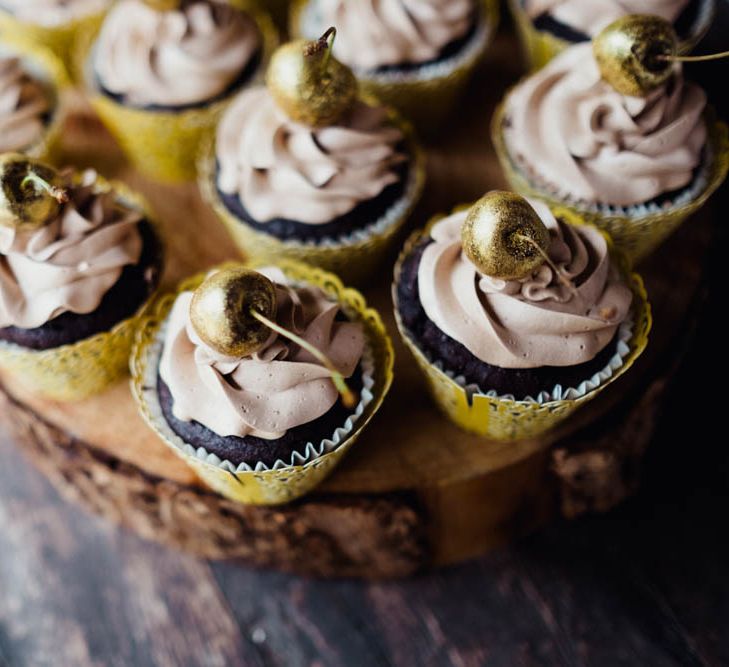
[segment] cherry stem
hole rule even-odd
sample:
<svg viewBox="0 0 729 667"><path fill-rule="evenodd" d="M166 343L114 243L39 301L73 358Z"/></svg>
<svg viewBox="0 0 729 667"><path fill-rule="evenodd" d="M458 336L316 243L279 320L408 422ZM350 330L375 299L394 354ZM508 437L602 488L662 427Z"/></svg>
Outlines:
<svg viewBox="0 0 729 667"><path fill-rule="evenodd" d="M324 34L315 42L308 45L303 54L308 57L326 51L322 65L322 70L326 72L332 53L333 47L337 32L336 27L332 26L326 30ZM328 40L331 36L331 41Z"/></svg>
<svg viewBox="0 0 729 667"><path fill-rule="evenodd" d="M277 333L292 341L308 352L314 357L329 371L332 380L335 386L341 395L342 403L348 408L353 408L357 402L357 397L348 387L341 372L335 367L333 363L324 353L307 341L299 336L281 326L256 310L251 309L251 315L260 322Z"/></svg>
<svg viewBox="0 0 729 667"><path fill-rule="evenodd" d="M547 253L534 239L522 233L514 233L514 238L525 242L529 244L538 252L553 271L561 283L571 292L574 297L578 297L579 295L576 288L573 283L552 260Z"/></svg>
<svg viewBox="0 0 729 667"><path fill-rule="evenodd" d="M37 186L44 192L56 200L60 204L65 203L69 201L69 197L66 190L53 185L49 183L35 172L29 172L23 179L20 184L21 189L25 189L30 184Z"/></svg>
<svg viewBox="0 0 729 667"><path fill-rule="evenodd" d="M663 54L656 56L658 60L674 62L699 62L715 60L729 57L729 51L725 51L712 54L691 56L687 56Z"/></svg>

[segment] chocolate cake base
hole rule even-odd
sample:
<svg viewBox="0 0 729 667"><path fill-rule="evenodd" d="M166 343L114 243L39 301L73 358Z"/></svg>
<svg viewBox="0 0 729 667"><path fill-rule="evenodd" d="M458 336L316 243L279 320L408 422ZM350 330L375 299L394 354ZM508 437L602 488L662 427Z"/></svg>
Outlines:
<svg viewBox="0 0 729 667"><path fill-rule="evenodd" d="M170 389L158 374L157 385L158 395L163 415L171 429L187 443L195 447L201 447L236 466L244 462L254 467L258 461L272 467L277 460L288 462L294 452L304 453L307 443L311 442L316 445L324 439L331 437L336 429L343 426L348 416L352 414L352 410L344 406L340 400L327 412L317 419L288 430L281 438L269 440L251 436L240 437L234 436L223 437L196 421L187 422L177 419L172 412L173 401ZM359 365L347 382L351 389L359 394L363 386L361 369Z"/></svg>
<svg viewBox="0 0 729 667"><path fill-rule="evenodd" d="M531 369L508 369L491 365L477 358L464 346L440 330L427 316L420 302L418 288L418 270L424 250L431 241L427 240L416 246L403 263L397 290L398 308L403 324L411 334L420 349L431 359L441 361L445 368L465 377L467 383L477 384L483 391L495 390L499 394L511 394L518 400L531 396L535 397L542 391L550 392L558 383L564 387L575 387L606 367L616 351L617 341L613 340L594 358L588 362L570 367L543 367Z"/></svg>
<svg viewBox="0 0 729 667"><path fill-rule="evenodd" d="M107 291L98 307L89 314L66 312L36 328L25 329L13 326L0 329L0 339L34 350L45 350L76 342L110 329L119 322L133 315L149 297L157 286L162 263L161 245L150 224L142 221L139 226L143 242L143 251L138 263L124 268L119 279L112 288Z"/></svg>

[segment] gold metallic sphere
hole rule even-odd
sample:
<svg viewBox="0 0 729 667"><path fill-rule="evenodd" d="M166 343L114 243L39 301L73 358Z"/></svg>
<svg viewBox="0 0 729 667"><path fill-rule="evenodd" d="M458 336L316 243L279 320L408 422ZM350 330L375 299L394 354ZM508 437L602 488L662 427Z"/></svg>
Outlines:
<svg viewBox="0 0 729 667"><path fill-rule="evenodd" d="M283 45L273 54L267 71L266 82L270 92L279 107L294 121L314 127L332 125L344 116L354 103L357 95L357 82L351 70L332 56L325 36L317 41L297 40Z"/></svg>
<svg viewBox="0 0 729 667"><path fill-rule="evenodd" d="M190 320L195 331L204 342L219 353L233 357L246 357L261 349L271 334L270 329L252 316L251 311L255 311L272 320L276 315L276 293L274 285L267 277L255 271L242 267L233 267L220 270L210 276L195 290L190 307Z"/></svg>
<svg viewBox="0 0 729 667"><path fill-rule="evenodd" d="M143 0L144 4L157 11L171 11L175 10L179 8L181 4L181 0Z"/></svg>
<svg viewBox="0 0 729 667"><path fill-rule="evenodd" d="M61 192L58 172L53 168L36 159L17 153L0 154L0 225L23 231L37 229L41 227L58 213L61 204L58 197L51 192L54 188Z"/></svg>
<svg viewBox="0 0 729 667"><path fill-rule="evenodd" d="M633 96L645 96L666 82L671 76L674 70L673 62L662 58L675 56L678 50L678 40L672 25L660 17L644 15L628 15L617 20L606 27L593 40L593 52L603 79L621 94Z"/></svg>
<svg viewBox="0 0 729 667"><path fill-rule="evenodd" d="M491 191L475 203L469 211L461 231L463 252L482 274L504 280L514 280L527 277L544 263L543 253L547 252L550 239L548 230L530 204L521 196L511 192Z"/></svg>

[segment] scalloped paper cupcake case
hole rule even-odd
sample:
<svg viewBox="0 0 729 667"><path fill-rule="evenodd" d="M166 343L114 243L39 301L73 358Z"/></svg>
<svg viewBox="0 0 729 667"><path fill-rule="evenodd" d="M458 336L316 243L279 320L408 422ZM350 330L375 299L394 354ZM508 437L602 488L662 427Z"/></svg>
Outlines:
<svg viewBox="0 0 729 667"><path fill-rule="evenodd" d="M480 0L483 10L476 31L468 42L458 53L444 61L424 66L410 72L389 72L372 74L354 69L362 91L372 95L389 105L396 108L420 130L426 132L435 130L455 106L464 91L471 76L496 32L499 18L499 0ZM312 39L318 37L316 30L306 27L306 8L312 0L293 0L290 15L290 33L295 36L304 36Z"/></svg>
<svg viewBox="0 0 729 667"><path fill-rule="evenodd" d="M726 124L716 119L711 109L705 114L708 134L703 166L692 183L667 206L645 205L622 208L603 206L587 207L583 204L567 201L535 184L513 160L506 144L503 128L506 99L498 107L493 115L491 129L492 140L505 176L511 187L520 194L544 200L551 206L566 208L585 221L601 229L610 235L616 247L634 264L648 256L678 228L683 221L698 211L726 178L729 167L729 130Z"/></svg>
<svg viewBox="0 0 729 667"><path fill-rule="evenodd" d="M573 44L549 32L537 29L523 8L524 0L508 0L509 8L514 20L526 62L531 70L538 70L566 48ZM695 24L695 29L691 38L681 42L679 50L683 53L689 52L700 40L708 29L715 11L715 0L701 0L700 14Z"/></svg>
<svg viewBox="0 0 729 667"><path fill-rule="evenodd" d="M150 426L174 452L196 471L209 487L227 498L247 504L270 505L289 502L309 492L330 473L356 441L364 428L380 406L392 383L394 356L392 344L378 313L367 306L363 296L355 290L346 287L332 274L298 262L283 261L275 263L293 283L315 285L341 304L345 314L364 325L367 342L362 362L363 372L363 387L359 403L344 425L328 438L317 444L308 443L304 456L295 453L289 462L278 461L270 468L260 463L254 466L243 464L236 467L201 448L196 449L186 443L172 431L161 413L156 390L156 381L166 318L179 292L193 289L202 282L206 274L200 274L183 282L175 293L160 297L139 328L131 358L132 390L142 415ZM247 266L260 267L271 262L256 262Z"/></svg>
<svg viewBox="0 0 729 667"><path fill-rule="evenodd" d="M405 190L401 198L392 205L380 219L364 229L356 231L340 239L327 239L317 242L285 241L255 229L234 215L223 202L216 187L215 143L212 137L204 144L199 163L200 189L204 198L225 226L237 246L246 257L275 261L282 259L304 262L335 273L347 283L361 285L383 265L391 250L400 239L400 232L419 200L423 190L425 179L425 157L415 138L410 124L393 112L393 121L404 131L412 161Z"/></svg>
<svg viewBox="0 0 729 667"><path fill-rule="evenodd" d="M63 65L52 52L32 41L8 34L3 34L0 44L0 55L10 55L19 57L27 71L43 83L46 90L52 97L54 109L41 137L33 144L21 151L31 156L52 163L57 162L62 130L66 115L63 100L63 94L71 86Z"/></svg>
<svg viewBox="0 0 729 667"><path fill-rule="evenodd" d="M93 46L98 30L97 26L83 31L79 36L74 62L77 79L83 83L90 103L106 127L115 137L131 162L142 172L150 178L171 183L193 180L196 175L196 158L202 142L211 135L222 113L241 89L235 90L222 99L207 105L178 111L147 110L124 105L100 91L90 63ZM256 20L263 37L263 55L257 72L250 81L255 81L261 76L270 55L278 40L276 29L267 14L249 10Z"/></svg>
<svg viewBox="0 0 729 667"><path fill-rule="evenodd" d="M550 394L541 394L537 397L518 400L511 396L499 396L493 391L485 391L475 385L467 385L462 377L427 358L402 322L397 303L397 286L403 261L426 235L432 226L445 216L438 216L430 221L425 229L414 232L408 240L397 262L393 290L396 322L402 338L425 376L429 392L440 409L453 423L467 431L496 440L519 440L538 436L557 425L581 406L591 400L630 368L646 347L652 321L647 295L640 276L629 271L627 261L620 253L613 255L622 267L634 295L631 322L620 328L616 353L604 370L574 388L563 388L558 384ZM571 224L586 224L580 218L562 207L554 207L553 214ZM454 212L468 208L460 205Z"/></svg>

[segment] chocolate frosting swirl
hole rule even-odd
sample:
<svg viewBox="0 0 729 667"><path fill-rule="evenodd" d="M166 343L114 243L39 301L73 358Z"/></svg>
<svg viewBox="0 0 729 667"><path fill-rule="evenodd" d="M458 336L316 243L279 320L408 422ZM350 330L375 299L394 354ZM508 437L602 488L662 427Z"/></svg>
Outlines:
<svg viewBox="0 0 729 667"><path fill-rule="evenodd" d="M8 11L20 20L49 27L61 25L94 14L102 12L111 4L112 0L0 0L0 8Z"/></svg>
<svg viewBox="0 0 729 667"><path fill-rule="evenodd" d="M427 317L442 331L463 345L481 361L503 368L536 368L546 366L572 366L591 360L611 341L619 326L627 317L632 299L632 292L623 282L616 268L612 266L604 237L592 226L574 227L556 219L543 201L529 201L549 230L551 243L547 254L573 286L569 288L546 263L529 277L521 280L505 281L482 275L461 251L461 228L468 211L453 214L435 224L430 233L433 242L425 248L418 271L419 296Z"/></svg>
<svg viewBox="0 0 729 667"><path fill-rule="evenodd" d="M138 263L142 250L142 241L138 228L142 216L136 211L120 205L114 191L100 191L96 182L96 173L90 169L82 175L80 183L72 185L70 173L66 179L70 201L62 206L58 216L37 230L21 231L0 225L0 327L15 326L23 328L35 328L66 312L85 314L96 310L105 294L118 281L124 266Z"/></svg>
<svg viewBox="0 0 729 667"><path fill-rule="evenodd" d="M168 386L173 398L173 414L180 420L198 422L223 437L251 435L269 440L279 438L289 429L314 420L326 413L338 399L338 393L327 370L297 345L273 333L263 349L254 355L243 358L227 357L216 352L199 339L190 322L189 314L192 292L183 292L177 298L169 315L159 370L161 378ZM276 322L301 336L324 352L346 378L352 375L364 351L364 333L360 324L335 320L340 307L315 287L290 287L280 269L267 268L260 271L276 283L277 303Z"/></svg>
<svg viewBox="0 0 729 667"><path fill-rule="evenodd" d="M402 131L388 123L386 110L359 101L345 119L332 127L312 128L293 122L276 105L267 88L255 88L243 92L226 112L218 128L216 152L219 167L218 186L225 194L236 194L247 211L259 222L267 222L277 218L291 219L308 224L324 224L354 209L359 203L376 197L388 185L398 180L395 166L407 158L396 150L403 137Z"/></svg>
<svg viewBox="0 0 729 667"><path fill-rule="evenodd" d="M139 0L120 0L106 17L95 47L94 66L101 85L110 92L123 97L128 104L139 105L179 106L207 101L221 94L232 85L261 47L262 38L254 20L242 11L216 0L195 0L183 4L179 10L160 12L151 8Z"/></svg>
<svg viewBox="0 0 729 667"><path fill-rule="evenodd" d="M446 45L464 36L473 25L476 9L475 0L356 0L316 0L316 11L317 23L324 27L331 25L337 26L338 36L334 46L334 53L341 61L357 69L369 70L384 66L412 63L416 64L435 60Z"/></svg>
<svg viewBox="0 0 729 667"><path fill-rule="evenodd" d="M695 170L700 163L708 131L702 116L707 98L698 86L684 81L679 66L670 81L644 98L622 95L602 80L589 42L568 48L540 70L517 85L507 98L504 129L506 145L512 157L535 183L566 200L622 206L644 203L664 193L684 187L693 180Z"/></svg>
<svg viewBox="0 0 729 667"><path fill-rule="evenodd" d="M25 71L20 59L10 56L0 56L0 152L21 151L30 147L40 139L45 129L45 117L51 110L52 105L42 84Z"/></svg>

